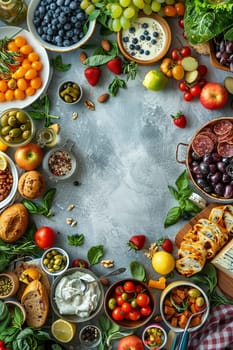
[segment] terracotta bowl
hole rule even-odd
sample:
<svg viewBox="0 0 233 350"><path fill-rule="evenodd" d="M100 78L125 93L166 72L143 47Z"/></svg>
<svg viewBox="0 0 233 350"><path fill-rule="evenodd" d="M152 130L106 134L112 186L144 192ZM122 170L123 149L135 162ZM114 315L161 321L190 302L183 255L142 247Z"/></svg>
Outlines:
<svg viewBox="0 0 233 350"><path fill-rule="evenodd" d="M19 281L17 276L14 272L10 271L5 271L7 272L0 273L0 299L6 299L11 297L15 295L17 292L19 288Z"/></svg>
<svg viewBox="0 0 233 350"><path fill-rule="evenodd" d="M17 308L21 311L22 315L22 321L21 325L22 324L25 322L26 318L26 312L24 307L21 303L17 301L9 300L10 301L5 301L6 306L7 304L8 309L12 314L13 315L15 311L15 308Z"/></svg>
<svg viewBox="0 0 233 350"><path fill-rule="evenodd" d="M210 42L209 40L209 46L210 58L210 62L215 68L220 69L225 71L230 72L230 68L228 66L224 65L221 64L216 57L216 53L215 49L214 42L212 39Z"/></svg>
<svg viewBox="0 0 233 350"><path fill-rule="evenodd" d="M153 295L147 285L140 281L135 279L129 278L125 279L122 279L112 284L106 292L104 302L104 306L105 312L107 316L111 321L124 328L133 329L138 328L144 325L150 320L154 313L155 309L155 300ZM149 296L150 300L151 313L147 316L141 316L140 319L136 320L131 320L126 318L122 320L115 320L112 315L112 311L109 307L109 300L112 298L116 298L116 296L115 291L117 287L122 287L126 281L130 281L133 282L135 286L140 286L145 293ZM139 307L134 310L139 310ZM132 293L131 295L131 300L132 298ZM129 295L130 297L130 292Z"/></svg>

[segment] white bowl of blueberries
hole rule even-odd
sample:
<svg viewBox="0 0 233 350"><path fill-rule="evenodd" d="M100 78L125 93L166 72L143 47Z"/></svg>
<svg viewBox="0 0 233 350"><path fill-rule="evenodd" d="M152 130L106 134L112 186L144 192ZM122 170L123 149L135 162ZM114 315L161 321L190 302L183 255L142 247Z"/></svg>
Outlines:
<svg viewBox="0 0 233 350"><path fill-rule="evenodd" d="M80 9L80 0L32 0L28 6L27 21L28 29L37 41L46 49L56 52L65 52L77 49L86 43L90 38L94 32L96 24L96 21L87 21L88 17L84 10Z"/></svg>

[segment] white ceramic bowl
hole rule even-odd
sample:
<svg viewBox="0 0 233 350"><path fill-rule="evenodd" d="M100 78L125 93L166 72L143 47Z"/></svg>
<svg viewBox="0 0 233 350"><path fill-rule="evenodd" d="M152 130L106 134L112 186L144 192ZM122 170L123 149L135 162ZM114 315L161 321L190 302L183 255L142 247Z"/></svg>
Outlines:
<svg viewBox="0 0 233 350"><path fill-rule="evenodd" d="M57 316L66 320L70 322L81 323L89 321L98 315L101 311L103 307L104 296L104 292L103 285L94 273L90 269L80 268L70 268L62 274L57 277L52 284L51 288L50 297L50 302L53 310ZM84 303L92 303L90 299L90 289L91 287L92 293L91 293L93 300L96 294L96 305L97 306L93 305L93 310L87 315L82 315L78 310L76 314L73 313L75 308L84 309L84 307L79 307L79 303L83 304ZM83 296L80 294L82 294L79 290L79 285L80 275L84 276L85 274L85 279L93 281L93 283ZM61 295L67 299L66 304L59 299L61 298L56 298L57 294L61 297ZM66 278L73 280L67 284ZM62 305L63 310L59 310L59 305ZM75 303L75 307L73 303ZM67 308L69 309L67 312Z"/></svg>
<svg viewBox="0 0 233 350"><path fill-rule="evenodd" d="M91 37L94 32L96 24L95 20L90 22L89 25L87 32L85 34L82 39L75 43L69 46L59 46L46 41L42 39L42 38L38 33L35 25L33 20L34 18L34 14L41 0L32 0L34 1L30 1L28 8L27 17L27 23L29 30L36 40L38 42L46 49L51 51L58 52L66 52L74 50L80 47L86 43ZM75 12L74 10L73 13ZM50 19L49 15L48 16Z"/></svg>
<svg viewBox="0 0 233 350"><path fill-rule="evenodd" d="M198 330L204 324L207 319L209 315L210 308L210 304L207 296L203 289L191 282L183 280L178 280L180 281L175 281L170 283L162 292L160 298L160 313L164 322L166 326L173 330L175 332L183 332L184 328L172 326L169 320L166 319L164 311L164 302L165 300L170 294L173 289L179 287L183 287L194 288L198 290L203 298L206 306L206 308L201 315L201 322L199 325L191 327L191 325L188 329L189 333Z"/></svg>
<svg viewBox="0 0 233 350"><path fill-rule="evenodd" d="M37 52L40 57L40 60L43 65L43 67L40 73L40 76L42 80L42 87L37 90L35 94L31 96L27 96L24 100L16 100L10 101L0 102L0 111L11 108L24 108L30 105L39 98L42 94L46 92L51 76L50 65L48 56L46 50L40 45L38 43L34 38L32 34L28 31L19 27L11 26L7 26L5 27L1 27L0 34L0 39L6 37L13 37L17 35L21 35L25 37L27 41L33 48Z"/></svg>
<svg viewBox="0 0 233 350"><path fill-rule="evenodd" d="M18 172L14 162L12 160L6 153L0 151L0 154L6 158L8 165L10 171L13 177L13 184L11 189L8 195L4 200L0 201L0 210L3 209L9 205L13 203L15 197L17 192L18 182Z"/></svg>
<svg viewBox="0 0 233 350"><path fill-rule="evenodd" d="M62 274L68 269L69 265L69 256L67 252L63 249L58 247L51 247L44 252L41 258L41 265L44 271L48 274L52 276L57 276ZM62 256L63 258L62 264L60 269L56 270L55 270L52 266L50 270L48 265L44 263L46 261L44 260L49 260L53 258L53 262L54 260L53 256L57 255L57 254Z"/></svg>
<svg viewBox="0 0 233 350"><path fill-rule="evenodd" d="M144 330L142 336L142 340L146 348L152 350L156 348L156 350L158 350L163 349L167 341L167 334L163 327L161 325L157 324L149 324ZM155 335L154 332L159 332L157 333L161 334L161 343L159 346L153 342L152 341L148 342L148 337L149 339L151 338L150 335Z"/></svg>

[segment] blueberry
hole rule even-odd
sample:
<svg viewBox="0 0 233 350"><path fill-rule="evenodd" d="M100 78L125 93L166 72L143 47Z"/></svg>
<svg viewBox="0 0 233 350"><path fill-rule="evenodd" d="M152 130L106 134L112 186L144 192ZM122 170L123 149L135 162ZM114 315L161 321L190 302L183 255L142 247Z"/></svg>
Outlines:
<svg viewBox="0 0 233 350"><path fill-rule="evenodd" d="M142 26L142 28L148 28L148 23L143 23Z"/></svg>
<svg viewBox="0 0 233 350"><path fill-rule="evenodd" d="M144 54L144 49L140 49L139 53L142 54Z"/></svg>
<svg viewBox="0 0 233 350"><path fill-rule="evenodd" d="M60 16L58 19L61 24L65 24L67 19L66 18L65 16Z"/></svg>
<svg viewBox="0 0 233 350"><path fill-rule="evenodd" d="M72 38L74 34L73 30L70 30L66 33L68 38Z"/></svg>
<svg viewBox="0 0 233 350"><path fill-rule="evenodd" d="M63 42L63 46L67 46L66 47L70 46L71 43L70 40L64 40Z"/></svg>
<svg viewBox="0 0 233 350"><path fill-rule="evenodd" d="M84 20L85 18L85 14L83 12L79 12L78 14L77 12L76 18L79 20Z"/></svg>
<svg viewBox="0 0 233 350"><path fill-rule="evenodd" d="M78 4L74 1L70 1L72 2L69 4L70 9L74 10L78 8Z"/></svg>
<svg viewBox="0 0 233 350"><path fill-rule="evenodd" d="M130 50L134 50L135 49L135 45L131 44L129 46Z"/></svg>
<svg viewBox="0 0 233 350"><path fill-rule="evenodd" d="M57 6L56 5L55 3L51 3L50 5L50 9L53 10L55 10Z"/></svg>
<svg viewBox="0 0 233 350"><path fill-rule="evenodd" d="M50 28L48 28L47 33L48 35L52 35L53 34L53 30Z"/></svg>
<svg viewBox="0 0 233 350"><path fill-rule="evenodd" d="M39 5L38 10L40 14L44 14L45 12L45 7L44 6L40 6Z"/></svg>
<svg viewBox="0 0 233 350"><path fill-rule="evenodd" d="M152 39L151 41L151 45L152 43L153 45L157 43L158 42L154 39Z"/></svg>
<svg viewBox="0 0 233 350"><path fill-rule="evenodd" d="M72 24L73 23L76 23L76 17L75 16L71 16L70 20Z"/></svg>
<svg viewBox="0 0 233 350"><path fill-rule="evenodd" d="M149 37L148 35L146 38L147 41L150 41L151 39L150 35Z"/></svg>
<svg viewBox="0 0 233 350"><path fill-rule="evenodd" d="M84 36L84 34L85 33L81 32L79 34L79 39L82 39Z"/></svg>
<svg viewBox="0 0 233 350"><path fill-rule="evenodd" d="M154 33L153 31L153 37L158 37L159 33L155 31Z"/></svg>
<svg viewBox="0 0 233 350"><path fill-rule="evenodd" d="M58 6L62 6L64 4L64 0L57 0L56 3Z"/></svg>
<svg viewBox="0 0 233 350"><path fill-rule="evenodd" d="M135 56L137 54L135 52L131 52L130 54L131 56Z"/></svg>
<svg viewBox="0 0 233 350"><path fill-rule="evenodd" d="M70 23L66 23L64 26L65 31L66 30L70 30L71 28L71 24Z"/></svg>
<svg viewBox="0 0 233 350"><path fill-rule="evenodd" d="M146 36L150 33L146 30L144 32L145 37Z"/></svg>
<svg viewBox="0 0 233 350"><path fill-rule="evenodd" d="M149 49L148 51L147 49L145 52L145 55L149 55L150 53Z"/></svg>
<svg viewBox="0 0 233 350"><path fill-rule="evenodd" d="M145 36L144 35L140 35L140 40L143 40L141 41L145 40Z"/></svg>
<svg viewBox="0 0 233 350"><path fill-rule="evenodd" d="M136 45L135 48L138 52L141 48L140 45Z"/></svg>
<svg viewBox="0 0 233 350"><path fill-rule="evenodd" d="M65 0L64 5L67 6L70 4L70 0Z"/></svg>
<svg viewBox="0 0 233 350"><path fill-rule="evenodd" d="M65 33L63 29L60 29L58 32L59 36L62 37L63 37Z"/></svg>
<svg viewBox="0 0 233 350"><path fill-rule="evenodd" d="M138 43L138 39L137 38L133 38L132 41L133 44L137 44Z"/></svg>
<svg viewBox="0 0 233 350"><path fill-rule="evenodd" d="M42 40L47 41L47 36L44 32L41 36Z"/></svg>
<svg viewBox="0 0 233 350"><path fill-rule="evenodd" d="M75 23L75 28L81 28L82 27L82 23L83 22L79 21Z"/></svg>
<svg viewBox="0 0 233 350"><path fill-rule="evenodd" d="M122 37L124 38L122 39L124 43L130 42L129 41L129 37L127 35L126 37Z"/></svg>
<svg viewBox="0 0 233 350"><path fill-rule="evenodd" d="M134 33L135 31L135 27L130 27L129 30L130 33Z"/></svg>

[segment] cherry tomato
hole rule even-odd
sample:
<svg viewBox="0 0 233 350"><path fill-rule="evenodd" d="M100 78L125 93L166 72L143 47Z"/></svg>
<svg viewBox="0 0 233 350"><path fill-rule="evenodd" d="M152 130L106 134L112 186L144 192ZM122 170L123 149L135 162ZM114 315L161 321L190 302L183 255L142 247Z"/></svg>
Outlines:
<svg viewBox="0 0 233 350"><path fill-rule="evenodd" d="M183 16L185 12L185 5L183 3L179 2L177 4L176 2L174 6L176 10L176 11L179 16Z"/></svg>
<svg viewBox="0 0 233 350"><path fill-rule="evenodd" d="M128 293L131 293L135 291L135 286L133 282L131 281L126 281L124 284L124 291Z"/></svg>
<svg viewBox="0 0 233 350"><path fill-rule="evenodd" d="M116 306L116 299L114 298L110 298L108 302L108 306L112 311Z"/></svg>
<svg viewBox="0 0 233 350"><path fill-rule="evenodd" d="M123 320L125 316L125 312L123 311L122 310L120 306L116 307L112 312L112 315L113 319L119 321Z"/></svg>
<svg viewBox="0 0 233 350"><path fill-rule="evenodd" d="M132 309L132 307L130 303L126 302L125 302L121 305L121 309L126 313L129 313Z"/></svg>
<svg viewBox="0 0 233 350"><path fill-rule="evenodd" d="M191 50L189 46L184 46L180 49L180 53L182 57L186 57L191 55Z"/></svg>
<svg viewBox="0 0 233 350"><path fill-rule="evenodd" d="M120 294L124 293L124 289L123 286L120 285L116 287L115 290L115 294L118 295L122 295Z"/></svg>
<svg viewBox="0 0 233 350"><path fill-rule="evenodd" d="M138 306L136 301L134 298L131 302L132 309L133 307L134 309L138 307L136 306Z"/></svg>
<svg viewBox="0 0 233 350"><path fill-rule="evenodd" d="M197 84L193 86L192 86L189 91L190 91L190 93L194 96L199 96L201 92L201 87Z"/></svg>
<svg viewBox="0 0 233 350"><path fill-rule="evenodd" d="M131 310L129 313L129 319L133 321L135 321L139 320L141 316L140 311L136 310Z"/></svg>
<svg viewBox="0 0 233 350"><path fill-rule="evenodd" d="M140 311L141 315L145 316L149 316L150 315L152 311L150 306L148 305L146 306L141 308Z"/></svg>
<svg viewBox="0 0 233 350"><path fill-rule="evenodd" d="M186 102L189 102L193 100L194 96L188 91L184 92L184 93L183 97Z"/></svg>
<svg viewBox="0 0 233 350"><path fill-rule="evenodd" d="M135 288L135 292L138 294L142 292L143 288L143 286L141 285L136 285Z"/></svg>
<svg viewBox="0 0 233 350"><path fill-rule="evenodd" d="M186 84L184 80L183 80L178 83L178 87L180 91L188 91L189 89L189 88Z"/></svg>
<svg viewBox="0 0 233 350"><path fill-rule="evenodd" d="M178 48L174 48L171 52L171 58L174 60L178 60L181 56L180 52Z"/></svg>
<svg viewBox="0 0 233 350"><path fill-rule="evenodd" d="M116 301L117 305L122 306L122 305L125 301L123 299L121 295L119 296L117 296Z"/></svg>
<svg viewBox="0 0 233 350"><path fill-rule="evenodd" d="M36 230L34 237L34 240L37 246L38 246L43 249L47 249L53 246L54 243L56 238L56 234L54 230L50 227L46 226L43 226Z"/></svg>
<svg viewBox="0 0 233 350"><path fill-rule="evenodd" d="M198 67L198 71L201 76L203 76L207 74L208 70L208 69L206 65L199 65Z"/></svg>
<svg viewBox="0 0 233 350"><path fill-rule="evenodd" d="M73 267L78 267L85 268L89 268L89 265L87 261L82 259L75 259L74 261L73 259L72 266Z"/></svg>
<svg viewBox="0 0 233 350"><path fill-rule="evenodd" d="M184 19L185 18L181 17L178 22L179 27L183 29L184 27Z"/></svg>
<svg viewBox="0 0 233 350"><path fill-rule="evenodd" d="M207 82L204 78L200 78L202 79L199 79L198 83L201 88L202 89Z"/></svg>
<svg viewBox="0 0 233 350"><path fill-rule="evenodd" d="M205 309L206 305L206 304L201 305L203 306L199 306L196 304L194 304L195 311L198 312L204 309Z"/></svg>
<svg viewBox="0 0 233 350"><path fill-rule="evenodd" d="M143 293L139 293L141 294L138 294L136 298L136 303L137 301L138 306L143 307L147 306L150 302L150 299L148 295Z"/></svg>
<svg viewBox="0 0 233 350"><path fill-rule="evenodd" d="M0 340L0 346L2 347L6 346L5 345L4 341Z"/></svg>
<svg viewBox="0 0 233 350"><path fill-rule="evenodd" d="M173 17L177 15L177 11L175 7L171 5L168 5L164 7L164 14L169 17Z"/></svg>
<svg viewBox="0 0 233 350"><path fill-rule="evenodd" d="M121 296L124 301L126 301L127 300L129 295L128 294L124 292L124 294L123 292Z"/></svg>
<svg viewBox="0 0 233 350"><path fill-rule="evenodd" d="M184 67L183 69L182 65L175 65L172 69L172 74L174 79L179 80L181 80L184 76Z"/></svg>

